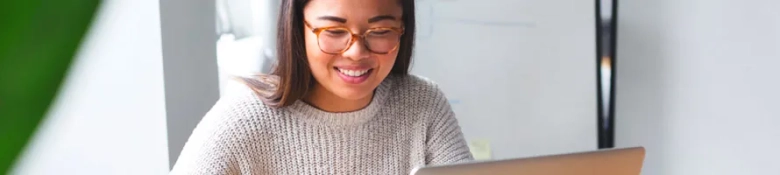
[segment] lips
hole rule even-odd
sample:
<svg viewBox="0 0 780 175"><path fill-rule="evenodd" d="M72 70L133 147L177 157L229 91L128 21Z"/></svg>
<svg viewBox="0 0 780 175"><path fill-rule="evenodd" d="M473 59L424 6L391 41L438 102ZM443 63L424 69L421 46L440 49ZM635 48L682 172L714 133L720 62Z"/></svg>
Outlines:
<svg viewBox="0 0 780 175"><path fill-rule="evenodd" d="M334 67L335 71L338 72L339 77L345 82L351 84L359 84L366 81L373 71L373 69L372 68L362 67Z"/></svg>
<svg viewBox="0 0 780 175"><path fill-rule="evenodd" d="M358 77L363 75L367 73L370 69L354 70L347 69L343 69L337 68L338 71L343 74L354 77Z"/></svg>

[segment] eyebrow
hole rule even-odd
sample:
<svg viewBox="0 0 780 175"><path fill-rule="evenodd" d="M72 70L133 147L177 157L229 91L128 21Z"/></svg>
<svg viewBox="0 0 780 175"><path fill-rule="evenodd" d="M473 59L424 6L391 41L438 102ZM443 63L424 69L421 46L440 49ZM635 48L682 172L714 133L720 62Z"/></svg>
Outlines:
<svg viewBox="0 0 780 175"><path fill-rule="evenodd" d="M379 15L381 16L377 16L369 19L368 22L368 23L372 23L384 20L395 20L397 19L393 16L389 15Z"/></svg>
<svg viewBox="0 0 780 175"><path fill-rule="evenodd" d="M372 23L384 20L395 20L397 19L393 16L389 15L382 15L378 16L368 19L368 23ZM323 20L333 21L341 23L346 23L347 21L347 19L334 16L321 16L316 19Z"/></svg>
<svg viewBox="0 0 780 175"><path fill-rule="evenodd" d="M335 22L346 23L347 19L333 16L321 16L316 19L324 20L335 21Z"/></svg>

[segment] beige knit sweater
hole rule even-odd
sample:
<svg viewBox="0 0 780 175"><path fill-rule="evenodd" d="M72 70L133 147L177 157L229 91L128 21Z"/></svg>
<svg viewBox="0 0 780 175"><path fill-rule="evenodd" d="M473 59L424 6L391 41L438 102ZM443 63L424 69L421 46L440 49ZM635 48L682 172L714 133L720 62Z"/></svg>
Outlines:
<svg viewBox="0 0 780 175"><path fill-rule="evenodd" d="M472 159L455 117L445 97L435 84L421 77L409 76L390 76L378 87L370 104L365 108L358 111L344 113L333 113L322 111L299 100L291 106L280 108L268 107L248 88L236 94L222 97L206 115L192 133L171 173L172 174L344 174L351 175L374 174L409 174L414 167L439 164L448 164L468 161Z"/></svg>

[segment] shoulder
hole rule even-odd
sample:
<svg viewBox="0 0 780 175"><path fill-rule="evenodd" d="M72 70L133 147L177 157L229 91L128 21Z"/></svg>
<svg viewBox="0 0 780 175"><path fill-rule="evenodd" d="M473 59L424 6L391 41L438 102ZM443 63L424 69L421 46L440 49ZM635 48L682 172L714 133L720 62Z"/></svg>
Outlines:
<svg viewBox="0 0 780 175"><path fill-rule="evenodd" d="M449 104L447 102L447 98L437 83L425 77L409 74L411 75L395 76L391 78L393 84L391 92L391 97L396 104L405 107L410 107L414 109L427 110L434 110L444 108L449 108Z"/></svg>
<svg viewBox="0 0 780 175"><path fill-rule="evenodd" d="M217 174L227 172L237 173L242 165L243 159L247 154L246 145L254 144L254 140L265 135L262 125L268 125L268 123L275 114L275 109L265 105L255 92L247 86L240 83L234 85L232 81L227 89L220 98L206 114L194 129L183 148L176 164L173 169L171 174Z"/></svg>
<svg viewBox="0 0 780 175"><path fill-rule="evenodd" d="M452 163L468 161L472 159L455 115L444 93L440 88L438 84L427 78L415 75L402 76L394 77L394 98L402 108L402 110L411 112L414 117L417 121L423 122L424 130L426 134L426 164L432 165Z"/></svg>
<svg viewBox="0 0 780 175"><path fill-rule="evenodd" d="M392 92L395 96L399 96L403 98L407 98L420 99L427 102L436 102L444 100L446 101L444 94L437 83L425 77L409 74L410 75L396 76L392 77L393 81L393 92Z"/></svg>
<svg viewBox="0 0 780 175"><path fill-rule="evenodd" d="M425 77L409 74L411 75L396 76L392 77L394 86L394 92L400 95L409 95L426 98L443 98L443 94L439 87L439 85L433 81Z"/></svg>
<svg viewBox="0 0 780 175"><path fill-rule="evenodd" d="M201 121L199 125L219 125L218 129L223 130L244 130L240 127L254 127L258 125L263 125L280 115L279 109L266 104L263 99L264 92L257 89L257 87L237 79L237 81L231 81L227 83L225 90L219 99L204 117Z"/></svg>

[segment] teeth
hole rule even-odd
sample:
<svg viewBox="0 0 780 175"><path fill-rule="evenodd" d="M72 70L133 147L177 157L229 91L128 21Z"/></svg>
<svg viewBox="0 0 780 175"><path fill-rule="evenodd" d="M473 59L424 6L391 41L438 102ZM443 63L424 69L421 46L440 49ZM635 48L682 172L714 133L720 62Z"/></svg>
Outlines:
<svg viewBox="0 0 780 175"><path fill-rule="evenodd" d="M369 71L369 69L361 70L354 70L338 69L340 72L346 75L355 77L360 76L361 76Z"/></svg>

